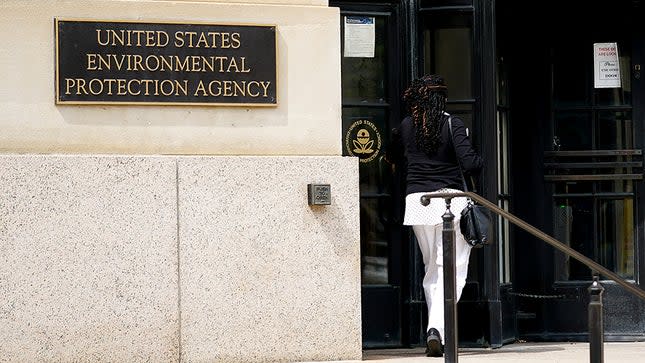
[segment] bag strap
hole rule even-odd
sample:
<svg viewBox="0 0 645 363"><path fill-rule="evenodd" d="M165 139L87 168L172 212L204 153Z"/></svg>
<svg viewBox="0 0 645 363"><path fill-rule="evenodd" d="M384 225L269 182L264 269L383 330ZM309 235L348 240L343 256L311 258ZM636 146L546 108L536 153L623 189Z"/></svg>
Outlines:
<svg viewBox="0 0 645 363"><path fill-rule="evenodd" d="M463 186L465 192L469 192L467 185L459 157L457 154L456 146L454 141L454 137L453 133L451 120L452 116L450 114L448 118L448 123L453 149L455 152L455 156L457 160L459 167L461 177Z"/></svg>

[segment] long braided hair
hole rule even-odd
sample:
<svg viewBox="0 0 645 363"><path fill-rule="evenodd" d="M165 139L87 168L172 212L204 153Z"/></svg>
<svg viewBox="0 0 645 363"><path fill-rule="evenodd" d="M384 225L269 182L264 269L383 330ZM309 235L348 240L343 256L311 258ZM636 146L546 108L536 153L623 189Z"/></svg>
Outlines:
<svg viewBox="0 0 645 363"><path fill-rule="evenodd" d="M416 144L418 149L429 155L435 154L440 144L441 138L441 120L444 115L447 97L447 87L442 77L438 75L426 75L418 79L415 79L412 83L405 91L403 95L403 100L406 104L414 125Z"/></svg>

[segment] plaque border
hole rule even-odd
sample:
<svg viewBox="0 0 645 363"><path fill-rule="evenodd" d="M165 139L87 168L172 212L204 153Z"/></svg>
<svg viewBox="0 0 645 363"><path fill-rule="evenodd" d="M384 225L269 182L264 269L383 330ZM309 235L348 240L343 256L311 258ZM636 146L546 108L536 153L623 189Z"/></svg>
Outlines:
<svg viewBox="0 0 645 363"><path fill-rule="evenodd" d="M278 100L279 86L278 61L279 57L278 40L278 28L277 24L235 23L218 23L198 21L147 20L143 21L134 19L130 20L125 19L111 20L80 18L54 17L55 42L55 53L54 57L55 65L55 105L118 105L141 106L198 106L221 107L276 107L280 104ZM230 103L212 102L208 103L202 102L167 102L145 101L138 102L128 101L64 101L60 100L59 75L59 21L80 22L92 23L93 22L147 24L202 25L252 27L250 26L271 27L275 28L275 73L276 101L273 103Z"/></svg>

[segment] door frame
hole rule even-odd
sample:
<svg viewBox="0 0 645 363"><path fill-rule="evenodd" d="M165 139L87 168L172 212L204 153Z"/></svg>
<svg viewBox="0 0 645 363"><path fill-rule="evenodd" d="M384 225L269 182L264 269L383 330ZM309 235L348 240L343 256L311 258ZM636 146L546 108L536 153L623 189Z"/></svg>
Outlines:
<svg viewBox="0 0 645 363"><path fill-rule="evenodd" d="M479 181L479 193L488 199L499 203L504 197L498 191L498 102L497 97L496 0L472 0L467 6L463 0L459 0L449 7L454 9L462 8L473 13L473 88L475 99L473 111L476 137L474 141L476 146L486 160L486 167ZM476 259L478 294L476 300L458 305L463 313L476 307L477 327L476 338L460 339L460 346L485 346L498 347L516 339L515 308L510 283L500 283L500 250L497 245L491 245L470 257ZM357 12L365 15L381 13L390 8L397 21L396 33L400 41L398 46L400 78L399 90L403 90L412 79L419 77L422 63L420 18L421 12L434 10L426 6L429 2L418 0L383 1L330 1L330 6L340 7L341 15ZM426 311L422 287L423 267L412 231L404 228L400 240L401 260L405 266L401 266L400 295L398 308L402 313L400 319L401 333L400 346L419 346L424 344ZM461 319L461 332L465 334L472 328L466 319ZM364 347L380 347L389 345L369 341L364 341ZM364 295L363 301L369 301L369 297ZM381 288L387 290L389 285ZM364 315L363 320L369 318Z"/></svg>
<svg viewBox="0 0 645 363"><path fill-rule="evenodd" d="M512 237L517 242L515 258L519 261L515 268L519 282L515 287L514 295L518 300L518 321L520 338L535 341L579 340L584 341L588 339L586 315L587 289L591 283L591 271L588 281L568 281L562 284L556 281L552 267L554 249L520 231L516 231ZM529 168L525 174L514 176L515 190L541 191L546 189L547 185L544 180L543 157L551 142L552 133L543 131L552 120L550 105L550 84L534 81L541 79L550 80L550 54L539 50L549 48L536 43L541 41L548 42L550 38L541 34L540 39L527 36L513 45L515 53L513 74L510 81L515 82L514 107L515 121L524 125L526 131L515 129L512 135L516 159L514 165L526 168L527 164L540 164ZM605 341L644 340L645 310L642 302L612 282L602 280L604 287ZM518 216L548 233L552 234L551 194L528 196L518 192L514 197L514 204L519 210ZM635 241L635 283L642 287L645 274L644 227L645 205L643 181L634 181L635 223L634 235ZM644 137L643 125L644 119L644 103L637 101L645 96L643 80L632 78L632 118L634 122L634 149L642 149ZM584 1L564 4L548 2L533 10L535 19L553 13L564 14L565 10L580 11L591 5ZM644 31L636 25L618 35L636 39L632 46L632 65L642 64L645 47ZM503 8L514 1L499 1L500 12L508 11L500 21L515 17L515 26L503 29L501 35L532 26L538 26L542 23L529 24L521 15L523 11L516 7L515 11ZM551 26L544 30L554 37L567 33L567 26L581 28L569 15L560 23L551 18ZM644 14L641 2L624 1L613 6L625 6L622 14L635 19ZM628 22L627 17L621 17L621 22ZM598 39L593 41L613 41L610 39ZM541 98L535 101L536 94Z"/></svg>
<svg viewBox="0 0 645 363"><path fill-rule="evenodd" d="M406 256L407 257L405 228L401 226L402 218L395 213L394 219L387 222L390 227L388 253L388 284L362 285L363 348L403 347L409 345L409 316L405 313L406 297L409 289ZM388 102L380 105L359 103L343 102L342 107L388 107L389 113L387 117L389 128L398 126L401 119L400 95L406 76L400 70L404 70L405 59L402 51L406 25L404 7L399 2L387 3L367 3L359 1L330 1L330 5L340 9L340 22L343 17L352 15L365 16L384 17L388 19L387 30L388 37L386 41L387 67L386 75L388 88L387 92ZM396 181L390 197L394 204L394 211L402 210L400 183ZM388 134L383 136L387 142L389 135L389 130L382 130ZM341 43L343 31L341 22ZM388 147L386 142L383 151Z"/></svg>

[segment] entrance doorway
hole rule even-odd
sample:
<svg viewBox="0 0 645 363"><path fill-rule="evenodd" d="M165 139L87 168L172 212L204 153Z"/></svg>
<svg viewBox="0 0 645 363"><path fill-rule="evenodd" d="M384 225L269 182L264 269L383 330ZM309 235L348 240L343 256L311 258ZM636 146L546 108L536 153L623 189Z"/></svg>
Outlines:
<svg viewBox="0 0 645 363"><path fill-rule="evenodd" d="M425 304L421 284L423 268L413 234L401 225L403 206L403 182L383 159L391 131L404 115L399 95L410 80L423 73L441 73L449 82L449 111L466 120L473 142L487 162L479 194L637 284L645 274L645 236L642 160L645 87L641 74L645 48L645 28L639 25L644 14L642 1L620 0L609 3L597 1L539 2L527 10L525 3L510 0L482 1L406 1L374 2L337 0L329 3L340 8L341 29L343 154L357 156L360 166L363 344L365 348L409 346L423 344ZM592 278L591 271L502 220L498 220L497 243L472 254L466 288L458 305L460 345L498 347L517 338L531 340L587 340L587 290ZM610 282L604 282L606 340L644 339L645 313L641 302ZM594 81L594 44L616 44L620 87L600 88Z"/></svg>
<svg viewBox="0 0 645 363"><path fill-rule="evenodd" d="M448 111L461 117L474 135L473 140L476 144L496 133L482 131L482 100L495 100L494 92L487 92L483 99L480 84L484 78L481 71L477 41L482 39L482 29L476 27L479 16L471 4L448 7L419 2L397 1L376 3L352 1L331 1L330 6L339 6L341 31L343 154L358 157L360 166L363 344L365 348L424 345L427 313L422 285L423 265L418 247L410 228L401 226L404 204L403 175L384 162L383 154L388 145L391 129L399 124L404 112L400 94L412 78L424 73L440 73L449 83ZM492 247L484 251L472 252L468 278L459 306L460 321L459 332L460 344L474 346L499 345L502 339L499 326L492 327L489 321L506 321L510 305L500 302L499 295L497 261L482 263L497 258L497 249ZM495 163L491 162L491 175L495 175Z"/></svg>
<svg viewBox="0 0 645 363"><path fill-rule="evenodd" d="M512 169L523 172L513 176L513 206L518 216L634 283L639 281L638 253L643 247L642 234L638 227L642 218L642 204L639 192L642 188L642 83L640 73L643 44L638 14L642 14L639 1L616 1L611 3L580 1L564 2L542 2L530 18L523 16L525 10L512 1L497 1L498 57L509 65L511 120L510 156ZM514 235L514 277L513 292L516 299L519 337L529 340L587 340L587 290L593 273L584 266L520 231ZM643 333L643 310L636 298L609 282L605 282L605 324L606 340L623 340ZM526 33L519 42L511 35L523 29L540 29L535 36ZM614 59L602 58L614 51L618 53ZM608 77L613 77L613 84L602 83Z"/></svg>
<svg viewBox="0 0 645 363"><path fill-rule="evenodd" d="M367 5L363 3L344 2L336 3L332 2L329 6L338 6L341 10L342 108L343 154L357 157L359 161L360 185L360 201L363 346L367 348L374 347L399 347L407 344L407 334L408 320L404 312L408 287L407 256L408 237L401 225L402 203L400 185L393 169L384 159L391 129L399 124L401 116L400 96L403 79L401 49L402 35L399 30L399 5Z"/></svg>

